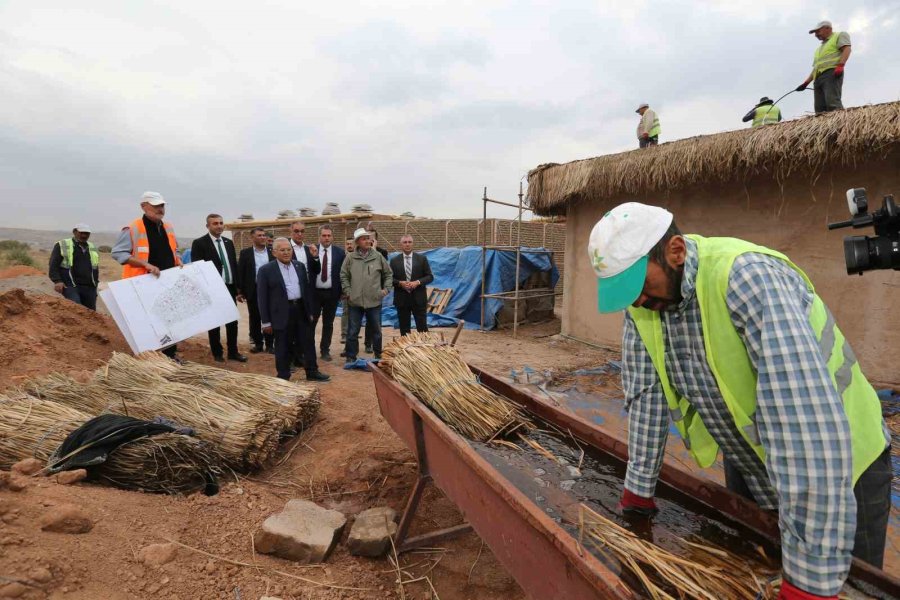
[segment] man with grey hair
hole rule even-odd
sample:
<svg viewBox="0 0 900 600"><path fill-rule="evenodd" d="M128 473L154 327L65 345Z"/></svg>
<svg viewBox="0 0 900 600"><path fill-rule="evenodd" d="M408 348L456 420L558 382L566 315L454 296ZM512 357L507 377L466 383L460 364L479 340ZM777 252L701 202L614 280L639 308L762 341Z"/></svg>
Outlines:
<svg viewBox="0 0 900 600"><path fill-rule="evenodd" d="M845 32L834 32L830 21L824 19L808 32L814 35L821 43L814 53L813 68L808 77L796 90L801 91L805 90L810 83L814 81L814 108L817 113L843 109L842 100L842 88L845 65L851 54L851 44L849 35Z"/></svg>
<svg viewBox="0 0 900 600"><path fill-rule="evenodd" d="M177 250L177 242L172 225L163 222L166 209L166 201L159 192L147 191L142 195L140 205L144 215L122 229L112 249L112 257L123 266L122 279L143 275L148 273L158 277L161 271L181 265L182 262ZM174 360L177 346L173 345L161 351Z"/></svg>
<svg viewBox="0 0 900 600"><path fill-rule="evenodd" d="M428 259L424 255L413 252L413 237L407 233L400 238L401 253L394 257L390 262L392 272L394 289L394 304L396 308L401 336L409 334L411 330L411 315L415 317L416 328L418 332L427 332L427 301L426 286L434 280Z"/></svg>

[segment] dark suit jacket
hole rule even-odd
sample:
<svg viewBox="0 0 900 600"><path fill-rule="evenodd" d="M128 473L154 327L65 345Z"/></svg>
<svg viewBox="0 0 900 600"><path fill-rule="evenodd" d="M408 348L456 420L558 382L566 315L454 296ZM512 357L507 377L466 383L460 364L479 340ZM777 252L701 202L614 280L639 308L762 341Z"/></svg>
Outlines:
<svg viewBox="0 0 900 600"><path fill-rule="evenodd" d="M247 299L254 299L256 296L256 268L254 251L254 247L252 246L242 249L239 255L238 264L239 280L241 284L239 290ZM274 256L271 250L267 248L268 261L274 260Z"/></svg>
<svg viewBox="0 0 900 600"><path fill-rule="evenodd" d="M332 252L331 260L329 264L329 269L328 276L332 284L330 296L336 300L340 299L341 293L341 279L340 274L342 266L346 256L345 250L334 245L333 244L331 248ZM323 254L323 248L319 244L319 272L313 279L320 279L322 258ZM312 286L315 287L315 281Z"/></svg>
<svg viewBox="0 0 900 600"><path fill-rule="evenodd" d="M317 257L313 259L307 244L304 244L303 248L306 255L306 264L308 267L308 282L312 282L315 276L316 276L320 273L321 269L320 259ZM292 247L294 250L294 259L302 263L297 256L296 247L294 247L292 241Z"/></svg>
<svg viewBox="0 0 900 600"><path fill-rule="evenodd" d="M222 263L218 251L209 235L205 235L194 240L191 247L191 261L194 262L202 260L207 260L213 262L221 276L222 273ZM238 268L234 244L230 239L223 236L221 238L224 245L225 253L228 260L233 283L237 288L241 287L240 273Z"/></svg>
<svg viewBox="0 0 900 600"><path fill-rule="evenodd" d="M432 282L434 278L427 258L423 255L413 252L412 257L411 281L419 280L420 286L411 292L406 291L399 285L399 281L407 281L404 265L404 256L402 252L390 260L390 264L393 274L394 296L394 306L399 307L424 307L427 302L426 285Z"/></svg>
<svg viewBox="0 0 900 600"><path fill-rule="evenodd" d="M287 329L290 306L288 302L287 291L280 269L280 264L279 260L274 260L261 267L257 275L256 291L261 323L270 323L273 329ZM294 260L292 263L297 272L300 285L301 297L310 323L314 314L314 306L308 278L305 267L298 261Z"/></svg>

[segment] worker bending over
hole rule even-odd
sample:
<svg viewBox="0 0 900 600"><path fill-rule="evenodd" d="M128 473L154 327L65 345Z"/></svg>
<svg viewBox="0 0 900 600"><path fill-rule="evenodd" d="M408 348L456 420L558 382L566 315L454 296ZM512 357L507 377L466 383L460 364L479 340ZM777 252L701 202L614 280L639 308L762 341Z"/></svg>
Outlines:
<svg viewBox="0 0 900 600"><path fill-rule="evenodd" d="M691 455L702 468L711 466L722 448L727 488L770 510L778 509L783 551L781 599L836 598L848 573L852 554L877 567L882 566L890 504L890 443L877 395L862 373L852 349L806 275L783 254L743 240L681 234L668 211L636 202L616 206L595 225L590 237L589 254L598 279L598 307L601 313L626 309L623 340L623 386L629 419L629 459L621 507L626 513L655 514L654 496L671 418Z"/></svg>
<svg viewBox="0 0 900 600"><path fill-rule="evenodd" d="M774 105L773 101L769 98L764 96L760 99L759 103L742 118L742 122L752 121L753 128L768 124L780 122L782 119L780 108Z"/></svg>

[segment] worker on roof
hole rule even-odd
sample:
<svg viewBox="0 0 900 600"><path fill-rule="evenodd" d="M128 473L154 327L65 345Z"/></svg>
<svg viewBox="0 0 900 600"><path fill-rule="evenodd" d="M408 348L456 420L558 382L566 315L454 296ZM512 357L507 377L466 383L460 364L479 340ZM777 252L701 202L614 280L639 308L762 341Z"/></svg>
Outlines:
<svg viewBox="0 0 900 600"><path fill-rule="evenodd" d="M768 124L780 122L782 119L780 108L774 105L773 101L769 98L765 96L760 99L759 103L742 118L742 122L752 121L752 127L757 127Z"/></svg>
<svg viewBox="0 0 900 600"><path fill-rule="evenodd" d="M661 130L658 116L649 106L647 103L641 103L635 112L642 116L637 128L637 135L639 142L639 148L644 148L650 146L654 146L658 144L658 138Z"/></svg>
<svg viewBox="0 0 900 600"><path fill-rule="evenodd" d="M795 90L804 91L810 83L814 81L814 108L817 113L843 109L842 99L842 90L844 70L851 53L851 44L849 35L845 32L833 32L831 21L825 20L818 23L809 33L814 34L821 43L814 53L813 68L806 80Z"/></svg>
<svg viewBox="0 0 900 600"><path fill-rule="evenodd" d="M782 542L783 583L779 599L836 598L850 568L851 554L879 568L883 565L891 486L890 441L876 393L864 376L850 346L804 272L782 253L738 239L682 235L667 209L628 202L607 213L592 229L588 250L598 281L598 308L602 313L625 310L622 378L629 423L627 474L620 507L627 513L650 516L657 511L653 498L662 462L671 418L691 455L701 467L710 467L723 450L726 487L768 510L778 510Z"/></svg>

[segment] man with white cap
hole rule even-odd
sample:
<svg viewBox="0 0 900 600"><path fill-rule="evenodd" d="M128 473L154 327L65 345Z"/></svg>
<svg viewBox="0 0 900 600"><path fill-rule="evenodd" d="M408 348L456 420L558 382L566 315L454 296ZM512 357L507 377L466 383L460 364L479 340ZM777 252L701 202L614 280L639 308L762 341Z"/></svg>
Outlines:
<svg viewBox="0 0 900 600"><path fill-rule="evenodd" d="M821 44L815 51L812 71L803 83L797 87L797 91L802 91L806 89L810 82L814 82L814 107L817 114L822 112L843 109L841 97L844 71L845 65L851 54L851 44L849 35L845 32L833 32L831 21L823 20L816 24L814 28L809 30L809 34L814 34Z"/></svg>
<svg viewBox="0 0 900 600"><path fill-rule="evenodd" d="M356 361L359 348L359 334L363 317L372 328L372 341L375 358L380 358L382 349L381 316L382 301L393 284L392 272L388 261L379 253L372 249L372 240L370 232L363 228L358 228L354 233L356 250L348 254L344 260L340 273L342 293L348 299L349 317L349 327L345 345L345 359L347 363Z"/></svg>
<svg viewBox="0 0 900 600"><path fill-rule="evenodd" d="M742 240L681 234L668 210L637 203L626 203L611 210L595 225L589 240L589 256L598 278L598 307L601 313L626 310L623 340L623 387L629 419L629 459L621 505L625 514L651 516L657 511L653 499L671 418L691 455L701 467L711 466L722 448L727 488L779 513L783 551L781 600L835 598L848 573L852 554L878 567L882 566L890 504L890 444L877 395L864 376L849 345L807 276L783 254Z"/></svg>
<svg viewBox="0 0 900 600"><path fill-rule="evenodd" d="M183 264L177 250L177 243L172 225L163 222L167 203L161 194L149 190L142 195L140 205L144 215L123 228L112 249L112 257L123 265L122 279L149 273L158 277L161 271ZM161 352L174 359L177 348L174 344Z"/></svg>
<svg viewBox="0 0 900 600"><path fill-rule="evenodd" d="M87 224L79 223L73 228L72 237L58 241L53 247L49 262L49 276L56 292L77 303L91 310L96 310L97 288L99 280L99 254L94 244L88 241L92 231Z"/></svg>
<svg viewBox="0 0 900 600"><path fill-rule="evenodd" d="M641 103L635 112L642 116L637 129L637 135L639 142L639 147L644 148L650 146L654 146L658 144L658 137L661 131L660 126L659 119L656 113L651 109L647 103Z"/></svg>

